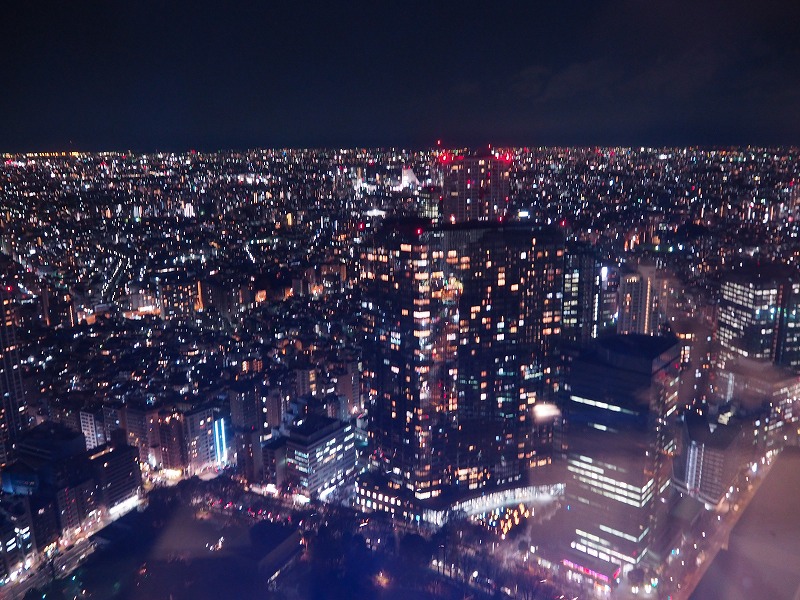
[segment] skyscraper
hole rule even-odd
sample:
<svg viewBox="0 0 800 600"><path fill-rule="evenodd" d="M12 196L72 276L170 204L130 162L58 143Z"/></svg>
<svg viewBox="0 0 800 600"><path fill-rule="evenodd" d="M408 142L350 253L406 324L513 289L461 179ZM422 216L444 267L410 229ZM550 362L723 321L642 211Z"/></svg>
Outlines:
<svg viewBox="0 0 800 600"><path fill-rule="evenodd" d="M11 446L22 432L27 429L29 422L23 384L17 336L18 314L13 297L13 285L0 285L0 393L2 397L2 404L0 408L0 465L6 464Z"/></svg>
<svg viewBox="0 0 800 600"><path fill-rule="evenodd" d="M563 305L563 324L562 333L565 340L577 344L586 344L600 333L601 315L601 266L592 248L586 245L574 244L565 254Z"/></svg>
<svg viewBox="0 0 800 600"><path fill-rule="evenodd" d="M658 547L667 510L675 442L672 424L677 404L680 353L678 345L671 339L639 335L617 335L598 340L594 348L583 351L572 363L563 398L564 415L566 420L565 453L567 474L566 497L570 527L574 533L570 561L574 564L590 563L593 571L595 559L619 566L640 564L647 551Z"/></svg>
<svg viewBox="0 0 800 600"><path fill-rule="evenodd" d="M421 219L388 222L362 254L365 384L369 399L370 436L375 464L396 486L420 501L436 497L446 491L474 489L491 485L504 485L524 479L530 467L549 463L552 434L548 426L534 426L531 407L550 395L557 384L550 349L561 328L561 279L563 272L563 241L556 232L523 226L475 225L464 227L428 228Z"/></svg>
<svg viewBox="0 0 800 600"><path fill-rule="evenodd" d="M720 346L719 366L724 368L726 364L737 358L747 358L766 361L795 369L800 368L800 278L792 271L782 266L768 265L744 267L729 273L722 282L718 316L718 338Z"/></svg>
<svg viewBox="0 0 800 600"><path fill-rule="evenodd" d="M475 156L469 155L453 155L445 153L438 158L443 180L441 220L445 223L461 223L471 221L487 221L500 220L505 216L509 199L509 180L511 159L509 155L488 154Z"/></svg>

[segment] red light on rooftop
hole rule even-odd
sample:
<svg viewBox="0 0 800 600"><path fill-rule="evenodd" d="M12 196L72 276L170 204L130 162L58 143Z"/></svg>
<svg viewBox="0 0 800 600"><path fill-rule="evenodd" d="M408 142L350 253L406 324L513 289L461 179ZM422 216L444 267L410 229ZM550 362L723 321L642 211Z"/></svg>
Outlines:
<svg viewBox="0 0 800 600"><path fill-rule="evenodd" d="M416 231L416 235L421 235L423 233L423 229L421 228L417 228Z"/></svg>

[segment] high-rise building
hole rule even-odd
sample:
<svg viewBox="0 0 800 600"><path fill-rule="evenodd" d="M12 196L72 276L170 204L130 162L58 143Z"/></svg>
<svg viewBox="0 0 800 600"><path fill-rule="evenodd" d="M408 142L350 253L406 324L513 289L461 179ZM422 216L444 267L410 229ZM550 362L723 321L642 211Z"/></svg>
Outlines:
<svg viewBox="0 0 800 600"><path fill-rule="evenodd" d="M216 449L214 435L214 407L204 406L183 413L184 437L186 446L187 470L190 474L196 474L216 466Z"/></svg>
<svg viewBox="0 0 800 600"><path fill-rule="evenodd" d="M446 153L439 155L439 166L442 173L442 212L440 216L442 222L451 224L473 221L497 221L505 217L508 205L510 184L509 180L511 161L510 155L453 155Z"/></svg>
<svg viewBox="0 0 800 600"><path fill-rule="evenodd" d="M601 266L593 250L589 246L575 244L565 252L565 263L563 281L563 314L562 337L572 343L585 345L593 338L598 337L601 329Z"/></svg>
<svg viewBox="0 0 800 600"><path fill-rule="evenodd" d="M554 231L521 226L479 225L431 228L419 219L388 222L362 254L365 389L369 400L370 440L375 463L396 487L420 502L438 496L448 489L465 491L491 485L501 485L523 480L531 467L547 464L552 436L549 425L533 426L532 407L548 397L557 386L556 367L550 350L560 332L564 240Z"/></svg>
<svg viewBox="0 0 800 600"><path fill-rule="evenodd" d="M742 268L728 273L721 286L721 297L718 310L718 338L720 345L719 366L724 369L727 363L739 357L761 360L796 369L800 368L800 276L785 267L773 265L760 265Z"/></svg>
<svg viewBox="0 0 800 600"><path fill-rule="evenodd" d="M639 264L635 270L626 268L619 274L617 334L635 334L658 335L661 327L668 317L669 304L672 291L671 281L666 272L653 265Z"/></svg>
<svg viewBox="0 0 800 600"><path fill-rule="evenodd" d="M13 296L14 287L3 283L0 287L0 394L2 401L0 405L0 466L7 462L9 452L13 444L28 427L29 423L22 374L17 335L18 319L18 311Z"/></svg>
<svg viewBox="0 0 800 600"><path fill-rule="evenodd" d="M674 482L689 495L713 507L723 501L727 492L744 466L746 458L751 458L754 453L746 448L748 430L741 421L722 423L690 411L683 416L680 431L680 451L675 460Z"/></svg>
<svg viewBox="0 0 800 600"><path fill-rule="evenodd" d="M565 421L564 451L567 471L566 486L567 516L574 535L568 554L569 561L595 571L603 571L594 567L597 559L616 566L639 565L648 551L655 551L662 542L665 518L668 510L673 455L676 447L672 421L675 417L680 367L680 348L672 339L640 335L617 335L601 339L573 359L564 389L563 406Z"/></svg>
<svg viewBox="0 0 800 600"><path fill-rule="evenodd" d="M126 444L108 444L93 449L89 453L89 460L100 497L99 501L106 510L112 514L124 509L125 505L137 502L141 489L141 471L138 459L138 449Z"/></svg>
<svg viewBox="0 0 800 600"><path fill-rule="evenodd" d="M261 452L260 448L261 436L267 424L266 419L265 392L263 379L255 377L237 379L232 385L228 393L231 413L231 422L234 434L234 443L236 450L237 464L239 471L247 481L259 481L263 474L263 467L260 463Z"/></svg>
<svg viewBox="0 0 800 600"><path fill-rule="evenodd" d="M285 476L287 481L295 484L310 496L316 497L330 492L347 479L354 476L356 465L355 436L353 425L323 416L311 414L297 421L288 428L285 440Z"/></svg>
<svg viewBox="0 0 800 600"><path fill-rule="evenodd" d="M617 332L621 334L650 334L651 303L652 293L650 279L637 271L633 271L620 273L618 293L619 297L618 305L619 311L618 315Z"/></svg>

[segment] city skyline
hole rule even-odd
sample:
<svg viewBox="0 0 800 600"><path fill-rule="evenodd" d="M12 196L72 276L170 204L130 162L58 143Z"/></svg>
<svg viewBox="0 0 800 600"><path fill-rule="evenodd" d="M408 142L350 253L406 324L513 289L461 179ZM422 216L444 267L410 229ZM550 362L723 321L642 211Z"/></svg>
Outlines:
<svg viewBox="0 0 800 600"><path fill-rule="evenodd" d="M532 2L237 2L143 0L129 3L10 2L0 13L0 525L0 598L339 600L738 600L800 598L800 281L800 3L787 0Z"/></svg>

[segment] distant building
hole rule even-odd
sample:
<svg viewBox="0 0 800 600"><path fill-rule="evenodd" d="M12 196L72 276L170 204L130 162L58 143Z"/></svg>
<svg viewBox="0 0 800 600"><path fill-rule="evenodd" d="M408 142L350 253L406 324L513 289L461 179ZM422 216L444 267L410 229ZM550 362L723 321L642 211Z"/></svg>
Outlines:
<svg viewBox="0 0 800 600"><path fill-rule="evenodd" d="M185 319L193 317L198 309L202 307L200 291L200 285L196 279L187 273L171 270L161 272L155 277L156 289L156 295L161 315L165 319L181 318Z"/></svg>
<svg viewBox="0 0 800 600"><path fill-rule="evenodd" d="M511 157L506 155L498 156L491 154L477 156L467 155L453 155L445 153L440 155L439 162L443 180L442 193L442 209L441 220L445 223L462 223L472 221L493 221L502 220L507 212L509 197L509 181Z"/></svg>

